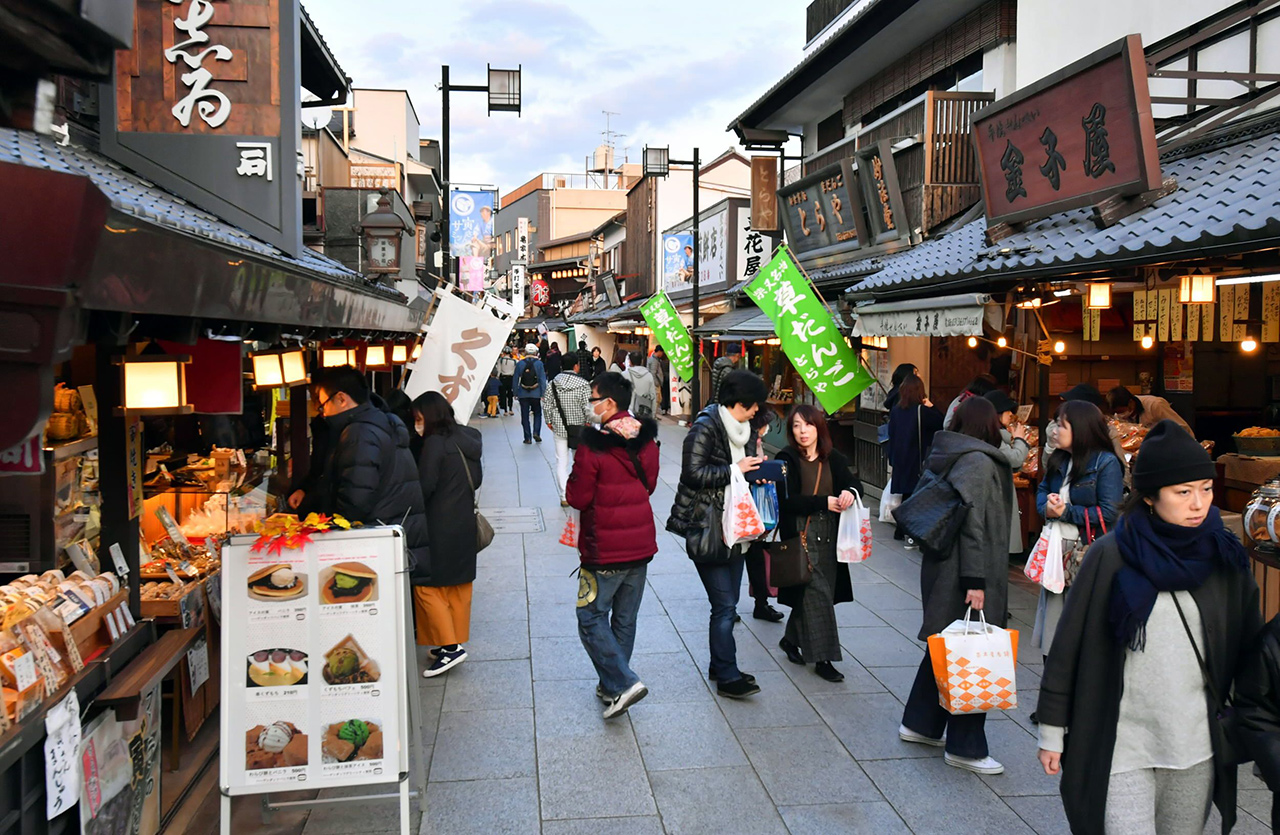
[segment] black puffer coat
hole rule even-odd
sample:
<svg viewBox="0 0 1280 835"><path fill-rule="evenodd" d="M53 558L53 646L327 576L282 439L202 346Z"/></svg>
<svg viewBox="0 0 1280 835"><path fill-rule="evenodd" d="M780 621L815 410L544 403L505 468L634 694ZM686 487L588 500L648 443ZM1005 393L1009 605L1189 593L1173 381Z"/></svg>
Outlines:
<svg viewBox="0 0 1280 835"><path fill-rule="evenodd" d="M1241 719L1240 742L1249 757L1255 761L1268 787L1272 790L1271 822L1273 831L1280 832L1280 616L1276 616L1265 628L1255 646L1246 652L1237 678L1234 699L1237 711Z"/></svg>
<svg viewBox="0 0 1280 835"><path fill-rule="evenodd" d="M722 518L724 503L724 491L731 481L732 460L728 437L720 418L718 404L711 403L699 413L683 443L681 473L675 500L666 527L668 531L684 537L689 558L696 563L728 562L731 553L722 536Z"/></svg>
<svg viewBox="0 0 1280 835"><path fill-rule="evenodd" d="M336 514L365 525L399 525L404 528L410 567L426 561L429 556L429 542L422 490L419 484L418 469L409 448L409 432L400 419L381 409L371 401L327 419L330 433L330 455L325 467L320 512Z"/></svg>
<svg viewBox="0 0 1280 835"><path fill-rule="evenodd" d="M429 559L421 561L411 574L412 584L439 587L465 584L475 581L477 562L475 503L471 482L479 489L482 481L482 436L477 429L457 425L448 436L433 434L425 437L418 469L426 510L431 546Z"/></svg>

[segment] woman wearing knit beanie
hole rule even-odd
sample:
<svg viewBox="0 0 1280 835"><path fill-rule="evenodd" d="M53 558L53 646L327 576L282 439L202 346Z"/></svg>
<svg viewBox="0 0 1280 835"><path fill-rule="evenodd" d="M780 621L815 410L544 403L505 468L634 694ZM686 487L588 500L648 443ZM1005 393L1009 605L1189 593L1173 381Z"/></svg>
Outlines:
<svg viewBox="0 0 1280 835"><path fill-rule="evenodd" d="M1236 769L1216 718L1245 654L1261 628L1259 593L1242 543L1224 527L1217 508L1212 505L1214 467L1206 451L1184 430L1166 419L1152 428L1133 463L1134 493L1115 531L1093 544L1070 591L1044 671L1037 710L1040 726L1040 760L1047 774L1062 774L1060 788L1071 829L1076 833L1154 833L1179 835L1203 832L1211 801L1219 808L1225 834L1236 820Z"/></svg>

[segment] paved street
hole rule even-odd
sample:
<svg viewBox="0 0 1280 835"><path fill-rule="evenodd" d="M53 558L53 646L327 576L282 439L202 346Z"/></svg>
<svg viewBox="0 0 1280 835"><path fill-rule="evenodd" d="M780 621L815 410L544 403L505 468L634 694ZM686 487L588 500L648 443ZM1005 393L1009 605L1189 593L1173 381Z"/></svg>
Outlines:
<svg viewBox="0 0 1280 835"><path fill-rule="evenodd" d="M895 731L923 646L913 638L919 626L918 556L893 544L888 527L877 525L874 557L854 571L856 602L837 607L846 681L834 685L786 661L777 644L784 627L753 620L745 590L736 634L740 667L756 676L764 692L745 703L721 699L706 682L708 609L702 586L680 543L662 530L678 477L682 427L664 424L661 482L652 502L659 521L659 554L650 566L633 665L651 692L628 716L605 724L594 691L595 675L575 633L576 555L557 543L562 517L552 478L554 444L523 446L517 417L476 421L485 436L485 471L481 505L513 524L528 524L540 509L545 531L502 535L480 557L468 661L451 674L421 683L430 766L427 814L419 831L439 835L622 833L954 833L961 827L974 833L1055 835L1068 832L1054 781L1036 763L1034 730L1029 720L1040 676L1039 655L1026 652L1018 669L1021 708L989 717L991 753L1007 766L1003 776L981 777L944 766L940 750L899 742ZM319 833L395 831L394 803L280 815L269 831ZM1271 796L1246 768L1241 770L1241 833L1266 833ZM1025 585L1011 590L1011 610L1025 646L1029 643L1036 596ZM236 819L257 824L254 800L240 799ZM1206 831L1218 832L1216 813Z"/></svg>

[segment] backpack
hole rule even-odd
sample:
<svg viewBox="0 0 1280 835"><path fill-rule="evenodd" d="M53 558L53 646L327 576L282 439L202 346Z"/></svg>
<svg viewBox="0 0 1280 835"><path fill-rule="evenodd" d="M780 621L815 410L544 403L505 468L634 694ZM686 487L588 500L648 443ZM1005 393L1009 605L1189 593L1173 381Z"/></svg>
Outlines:
<svg viewBox="0 0 1280 835"><path fill-rule="evenodd" d="M538 389L540 384L539 378L533 360L525 363L520 375L519 382L521 389L532 391Z"/></svg>

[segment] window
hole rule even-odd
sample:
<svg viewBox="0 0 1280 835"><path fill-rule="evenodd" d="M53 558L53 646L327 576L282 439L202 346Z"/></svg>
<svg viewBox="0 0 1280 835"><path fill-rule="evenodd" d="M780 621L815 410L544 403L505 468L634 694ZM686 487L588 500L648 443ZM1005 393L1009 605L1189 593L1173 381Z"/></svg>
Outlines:
<svg viewBox="0 0 1280 835"><path fill-rule="evenodd" d="M845 132L842 111L837 111L817 124L817 146L818 150L828 147L845 138Z"/></svg>

